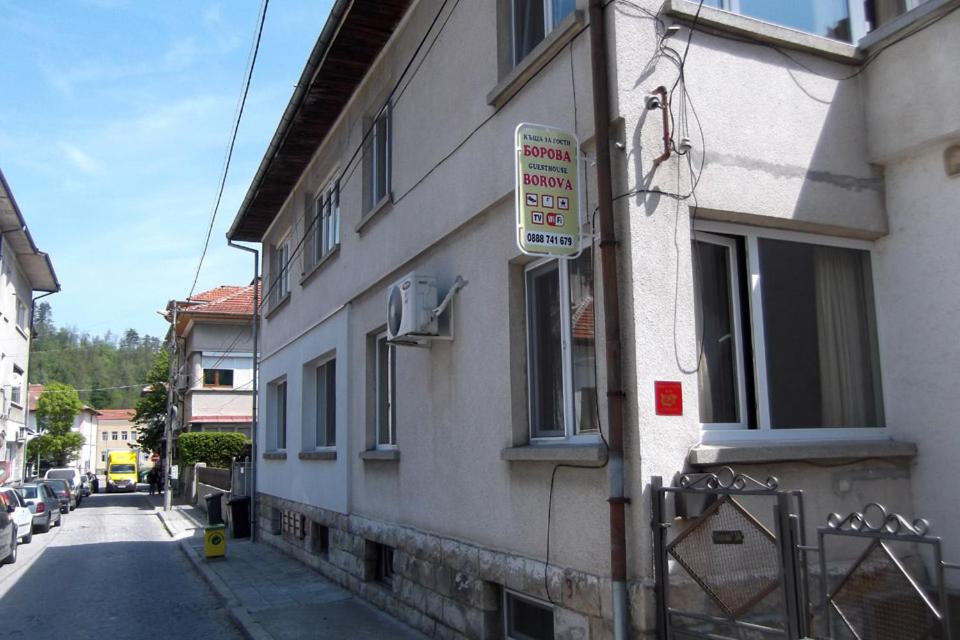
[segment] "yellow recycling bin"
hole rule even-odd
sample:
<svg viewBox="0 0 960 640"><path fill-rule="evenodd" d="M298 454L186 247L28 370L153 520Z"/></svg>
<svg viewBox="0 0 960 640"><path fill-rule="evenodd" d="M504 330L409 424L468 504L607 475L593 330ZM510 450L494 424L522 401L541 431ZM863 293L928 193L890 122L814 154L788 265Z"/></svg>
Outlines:
<svg viewBox="0 0 960 640"><path fill-rule="evenodd" d="M225 524L213 524L205 527L205 535L204 544L205 556L208 558L225 557L226 545Z"/></svg>

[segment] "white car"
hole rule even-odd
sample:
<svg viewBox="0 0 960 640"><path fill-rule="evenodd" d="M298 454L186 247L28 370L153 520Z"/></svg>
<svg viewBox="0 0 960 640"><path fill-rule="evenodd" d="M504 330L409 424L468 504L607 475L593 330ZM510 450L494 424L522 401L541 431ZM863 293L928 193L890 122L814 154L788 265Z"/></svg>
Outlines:
<svg viewBox="0 0 960 640"><path fill-rule="evenodd" d="M31 542L32 538L32 533L33 515L28 506L14 489L10 488L2 488L0 491L3 495L3 499L0 499L0 503L5 503L8 508L13 506L13 511L10 513L17 530L17 538L21 540L23 544L27 544Z"/></svg>

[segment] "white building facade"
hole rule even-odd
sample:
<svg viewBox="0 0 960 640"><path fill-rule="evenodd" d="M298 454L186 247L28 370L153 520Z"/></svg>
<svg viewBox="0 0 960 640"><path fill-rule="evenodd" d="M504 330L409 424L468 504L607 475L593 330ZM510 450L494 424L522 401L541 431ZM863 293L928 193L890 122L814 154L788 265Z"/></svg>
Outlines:
<svg viewBox="0 0 960 640"><path fill-rule="evenodd" d="M422 2L337 3L230 232L230 239L262 243L265 269L257 433L257 522L261 536L432 636L610 638L613 632L606 436L608 432L599 249L590 222L598 203L588 3L519 0L447 5ZM957 354L946 327L959 309L954 273L957 188L949 158L960 136L951 61L960 30L959 2L843 4L797 1L798 10L745 15L734 2L604 2L611 106L613 190L625 402L624 443L629 621L635 637L651 637L656 626L651 527L652 479L728 466L805 492L809 534L832 513L852 513L877 500L894 512L931 518L946 531L958 529L939 477L948 470ZM582 142L585 251L575 261L536 260L516 248L513 133L522 121L573 131ZM461 276L469 282L448 306L450 339L421 348L387 342L387 289L410 273L435 277L441 298ZM931 108L914 119L910 99L919 90ZM946 546L960 559L960 538Z"/></svg>
<svg viewBox="0 0 960 640"><path fill-rule="evenodd" d="M0 392L0 426L0 484L20 480L25 476L24 459L27 441L34 431L28 424L28 408L27 387L34 292L54 293L61 289L49 257L37 248L5 177L0 171L0 318L0 345L0 381L2 385Z"/></svg>

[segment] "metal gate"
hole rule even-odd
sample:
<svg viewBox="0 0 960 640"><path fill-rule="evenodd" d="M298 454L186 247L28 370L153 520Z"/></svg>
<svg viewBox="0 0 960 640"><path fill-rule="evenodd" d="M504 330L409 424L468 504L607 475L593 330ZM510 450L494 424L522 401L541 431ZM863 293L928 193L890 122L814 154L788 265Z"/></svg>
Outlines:
<svg viewBox="0 0 960 640"><path fill-rule="evenodd" d="M818 546L805 550L819 555L819 601L818 614L822 637L839 640L951 640L948 600L944 578L945 570L960 568L942 559L940 538L928 535L929 523L921 518L911 522L897 514L889 513L883 505L871 502L862 511L846 515L830 514L826 526L818 528ZM847 560L833 560L831 550L846 546ZM850 544L857 545L858 554L849 559Z"/></svg>
<svg viewBox="0 0 960 640"><path fill-rule="evenodd" d="M760 481L726 467L717 472L679 475L675 486L665 487L659 477L653 478L653 510L658 636L662 640L752 640L817 638L823 640L951 640L944 570L960 568L941 559L941 539L928 535L928 523L923 519L911 522L875 503L845 517L830 513L824 526L818 527L816 546L805 544L803 492L780 490L776 477Z"/></svg>
<svg viewBox="0 0 960 640"><path fill-rule="evenodd" d="M765 640L769 638L800 638L805 632L799 589L804 582L797 547L803 544L803 493L779 490L776 477L763 482L726 468L718 472L680 475L675 487L663 487L661 478L654 478L654 539L657 567L658 622L662 638L670 640L692 638ZM673 516L668 514L667 495L672 495ZM686 527L674 526L677 517L686 519ZM670 571L671 561L683 571Z"/></svg>

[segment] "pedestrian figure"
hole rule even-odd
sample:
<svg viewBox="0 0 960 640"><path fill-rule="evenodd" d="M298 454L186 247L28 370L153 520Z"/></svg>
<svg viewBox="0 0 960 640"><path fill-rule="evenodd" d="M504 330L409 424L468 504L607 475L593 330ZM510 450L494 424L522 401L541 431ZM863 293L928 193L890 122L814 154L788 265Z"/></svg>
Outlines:
<svg viewBox="0 0 960 640"><path fill-rule="evenodd" d="M158 468L154 466L150 471L148 475L149 487L149 491L150 495L154 495L155 492L160 494L160 487L159 489L160 482Z"/></svg>
<svg viewBox="0 0 960 640"><path fill-rule="evenodd" d="M97 475L93 473L90 473L89 476L91 483L92 489L92 493L98 493L99 489L99 480Z"/></svg>

